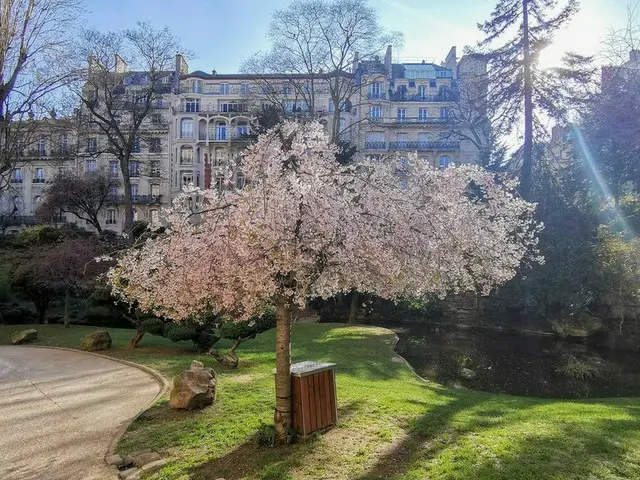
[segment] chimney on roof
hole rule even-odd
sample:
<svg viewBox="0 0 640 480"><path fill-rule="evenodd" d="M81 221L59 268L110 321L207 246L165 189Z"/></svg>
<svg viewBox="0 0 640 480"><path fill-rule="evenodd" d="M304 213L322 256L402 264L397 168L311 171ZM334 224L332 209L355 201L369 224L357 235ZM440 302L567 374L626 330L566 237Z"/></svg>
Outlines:
<svg viewBox="0 0 640 480"><path fill-rule="evenodd" d="M214 68L212 71L212 75L215 76L217 75L217 72Z"/></svg>
<svg viewBox="0 0 640 480"><path fill-rule="evenodd" d="M125 73L127 68L127 65L123 58L117 53L115 55L115 73L122 74L120 73Z"/></svg>
<svg viewBox="0 0 640 480"><path fill-rule="evenodd" d="M359 66L359 52L355 51L352 65L351 69L351 73L355 73L358 70Z"/></svg>
<svg viewBox="0 0 640 480"><path fill-rule="evenodd" d="M391 76L392 56L392 45L388 45L386 51L384 59L384 63L385 69L388 75Z"/></svg>
<svg viewBox="0 0 640 480"><path fill-rule="evenodd" d="M175 73L176 73L178 77L182 75L186 75L189 73L188 70L189 68L187 63L184 58L181 54L177 53L175 59Z"/></svg>

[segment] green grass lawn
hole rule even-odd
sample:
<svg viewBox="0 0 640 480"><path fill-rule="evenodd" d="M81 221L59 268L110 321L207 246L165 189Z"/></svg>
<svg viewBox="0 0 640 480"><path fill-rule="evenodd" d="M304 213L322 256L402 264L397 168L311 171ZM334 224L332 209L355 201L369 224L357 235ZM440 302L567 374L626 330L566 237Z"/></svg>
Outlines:
<svg viewBox="0 0 640 480"><path fill-rule="evenodd" d="M392 361L393 333L381 328L353 327L322 324L295 324L293 330L293 361L314 360L337 362L339 423L334 429L293 446L272 448L258 447L250 439L262 422L270 423L274 404L273 365L274 332L268 332L240 346L241 365L234 372L221 367L209 356L198 356L189 350L189 344L174 344L159 337L145 336L137 352L125 348L132 331L110 329L115 345L107 354L144 364L171 376L188 367L191 360L197 358L218 371L218 400L213 406L194 413L171 411L163 400L139 418L120 441L119 452L145 448L157 449L171 461L163 470L147 478L156 479L348 479L367 480L387 478L418 479L564 479L587 480L640 479L640 406L637 399L541 400L450 389L418 379L404 364ZM41 345L77 346L82 336L96 328L74 327L66 331L58 326L39 326ZM8 343L12 331L21 327L1 326L0 343Z"/></svg>

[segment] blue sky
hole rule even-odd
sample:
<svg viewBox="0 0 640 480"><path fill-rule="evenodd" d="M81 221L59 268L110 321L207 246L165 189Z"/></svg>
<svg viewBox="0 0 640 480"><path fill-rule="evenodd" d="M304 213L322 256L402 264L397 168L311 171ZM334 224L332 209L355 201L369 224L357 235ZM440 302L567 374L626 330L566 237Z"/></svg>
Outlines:
<svg viewBox="0 0 640 480"><path fill-rule="evenodd" d="M289 0L87 0L87 26L103 30L127 28L134 25L136 21L148 21L158 26L169 25L185 46L196 54L189 62L190 70L210 71L215 68L219 73L233 73L237 71L242 60L256 51L269 48L265 36L272 12L287 5ZM456 45L460 56L463 46L472 44L480 38L475 24L486 19L497 0L369 0L378 12L382 24L386 29L403 31L406 43L403 48L394 52L400 58L418 58L439 63L445 57L451 45ZM565 31L558 33L556 43L546 51L541 61L547 66L556 64L566 49L586 54L597 54L601 49L601 41L612 27L621 27L625 24L627 8L631 0L582 0L582 9Z"/></svg>

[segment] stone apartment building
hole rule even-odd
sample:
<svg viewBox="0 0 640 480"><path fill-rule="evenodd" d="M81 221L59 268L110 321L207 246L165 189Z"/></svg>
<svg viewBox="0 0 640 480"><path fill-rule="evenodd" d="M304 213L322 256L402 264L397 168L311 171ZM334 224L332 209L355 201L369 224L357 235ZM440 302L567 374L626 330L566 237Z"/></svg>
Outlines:
<svg viewBox="0 0 640 480"><path fill-rule="evenodd" d="M315 75L263 75L207 73L202 71L190 72L182 55L176 55L175 70L166 74L166 88L158 95L137 139L130 170L136 220L151 221L162 207L167 207L184 186L190 184L205 188L243 188L245 180L241 168L241 152L249 135L256 130L259 110L268 105L276 108L282 116L317 120L324 124L331 135L357 147L357 160L362 161L380 161L397 153L401 160L412 151L435 167L446 167L454 163L478 163L478 151L468 142L451 133L451 109L460 99L460 84L467 78L477 78L485 72L485 64L472 57L464 57L458 62L454 46L441 65L422 61L414 63L392 63L392 48L388 47L384 58L356 60L350 71ZM39 193L48 180L68 169L75 169L79 173L102 169L115 178L120 178L119 164L114 156L104 150L106 140L96 127L88 127L81 109L76 118L42 121L42 143L20 161L12 174L11 187L4 194L3 214L22 218L22 224L28 223L42 197ZM102 215L105 228L122 231L124 217L122 188L114 190ZM126 72L126 64L120 63L124 89L133 89L145 81L144 72ZM328 81L345 82L347 93L337 100L328 87ZM87 226L68 215L66 220Z"/></svg>

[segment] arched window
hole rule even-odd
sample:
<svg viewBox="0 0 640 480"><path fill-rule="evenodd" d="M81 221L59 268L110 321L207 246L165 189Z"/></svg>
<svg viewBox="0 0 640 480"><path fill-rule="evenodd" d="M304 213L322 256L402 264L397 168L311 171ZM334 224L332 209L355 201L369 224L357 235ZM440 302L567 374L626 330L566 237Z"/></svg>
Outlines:
<svg viewBox="0 0 640 480"><path fill-rule="evenodd" d="M24 214L23 213L23 201L21 196L17 195L12 198L12 210L11 214L20 215Z"/></svg>
<svg viewBox="0 0 640 480"><path fill-rule="evenodd" d="M193 138L193 123L192 119L185 118L181 120L180 133L180 137L183 138Z"/></svg>

